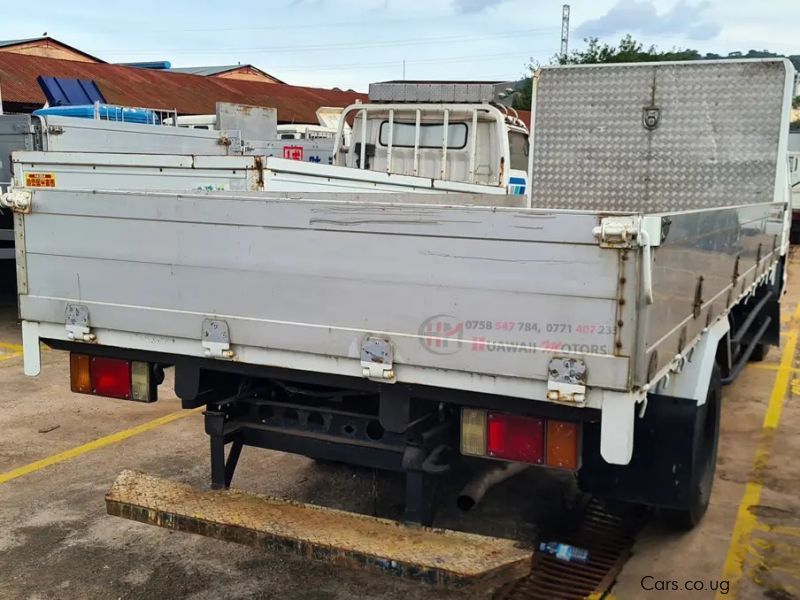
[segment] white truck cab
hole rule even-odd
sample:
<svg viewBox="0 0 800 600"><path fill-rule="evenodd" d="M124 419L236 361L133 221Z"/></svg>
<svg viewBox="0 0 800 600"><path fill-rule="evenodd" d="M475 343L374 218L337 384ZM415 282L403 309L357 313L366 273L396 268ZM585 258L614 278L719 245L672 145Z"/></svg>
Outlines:
<svg viewBox="0 0 800 600"><path fill-rule="evenodd" d="M350 105L342 113L334 145L333 165L386 173L483 186L499 187L514 195L525 195L527 183L528 153L528 128L513 110L494 103L494 88L490 83L387 82L370 85L369 102ZM352 134L345 136L345 127L352 124Z"/></svg>

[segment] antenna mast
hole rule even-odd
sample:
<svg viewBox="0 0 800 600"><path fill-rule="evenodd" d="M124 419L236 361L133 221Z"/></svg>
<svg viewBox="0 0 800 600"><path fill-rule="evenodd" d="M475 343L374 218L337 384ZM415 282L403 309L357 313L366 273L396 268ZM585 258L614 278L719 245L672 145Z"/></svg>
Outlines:
<svg viewBox="0 0 800 600"><path fill-rule="evenodd" d="M562 7L562 24L561 35L560 56L564 61L567 57L568 51L570 5L564 4Z"/></svg>

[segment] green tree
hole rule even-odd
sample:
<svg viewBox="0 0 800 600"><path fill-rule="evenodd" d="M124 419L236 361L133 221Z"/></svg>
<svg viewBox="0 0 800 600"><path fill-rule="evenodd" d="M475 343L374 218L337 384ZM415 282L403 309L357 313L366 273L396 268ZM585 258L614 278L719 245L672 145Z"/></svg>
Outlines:
<svg viewBox="0 0 800 600"><path fill-rule="evenodd" d="M704 58L697 50L689 49L674 49L667 51L659 51L656 46L652 45L646 49L642 43L633 39L631 35L627 35L619 41L619 46L611 46L607 44L600 44L598 38L585 38L586 48L582 50L573 50L567 57L556 55L552 57L550 64L590 64L665 61L694 60ZM529 110L531 103L531 79L529 75L518 83L513 105L515 109ZM532 60L528 67L528 72L535 70L539 65Z"/></svg>
<svg viewBox="0 0 800 600"><path fill-rule="evenodd" d="M598 38L589 38L585 39L587 46L584 50L574 50L567 56L554 55L551 64L585 64L665 61L692 60L703 58L697 50L688 49L684 50L676 49L665 51L660 51L653 45L646 49L642 43L633 39L631 35L627 35L619 41L619 46L611 46L607 44L600 44Z"/></svg>
<svg viewBox="0 0 800 600"><path fill-rule="evenodd" d="M766 58L784 56L764 49L760 50L751 49L746 52L736 51L723 55L712 53L701 54L695 49L674 49L660 52L654 44L645 49L643 43L633 39L631 35L626 35L617 46L601 44L597 38L585 38L586 47L581 50L574 50L566 56L554 55L549 64L588 64L634 62L673 61L705 59L746 58ZM529 110L531 102L531 79L529 75L516 83L513 105L516 109ZM794 65L796 70L800 70L800 55L791 55L787 57ZM525 74L532 72L540 66L536 61L531 60ZM800 96L793 99L793 108L800 108ZM800 128L800 121L793 123L793 128Z"/></svg>

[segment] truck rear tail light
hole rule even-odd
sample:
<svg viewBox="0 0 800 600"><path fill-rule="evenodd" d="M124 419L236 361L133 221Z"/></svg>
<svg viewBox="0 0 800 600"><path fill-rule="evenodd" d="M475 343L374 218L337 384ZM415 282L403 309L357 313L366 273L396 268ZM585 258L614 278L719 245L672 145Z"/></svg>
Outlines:
<svg viewBox="0 0 800 600"><path fill-rule="evenodd" d="M70 369L71 391L77 393L91 394L92 390L90 374L90 360L88 355L70 353Z"/></svg>
<svg viewBox="0 0 800 600"><path fill-rule="evenodd" d="M547 424L546 435L546 461L548 466L565 469L574 470L579 467L579 451L580 445L579 424L572 422L549 420Z"/></svg>
<svg viewBox="0 0 800 600"><path fill-rule="evenodd" d="M72 392L91 394L101 396L149 402L156 401L156 386L154 382L150 363L105 357L91 357L85 354L71 353L70 358L70 368L71 388Z"/></svg>
<svg viewBox="0 0 800 600"><path fill-rule="evenodd" d="M461 419L461 454L543 465L561 469L576 470L580 465L581 428L579 423L562 421L468 408L463 408Z"/></svg>
<svg viewBox="0 0 800 600"><path fill-rule="evenodd" d="M540 464L544 463L544 423L542 419L524 416L490 412L487 416L487 455L494 458L499 458L512 461Z"/></svg>
<svg viewBox="0 0 800 600"><path fill-rule="evenodd" d="M151 365L148 363L136 361L131 363L131 399L146 402L150 401L152 387L151 382Z"/></svg>
<svg viewBox="0 0 800 600"><path fill-rule="evenodd" d="M461 433L461 454L483 456L486 454L486 411L480 410L463 408L462 412Z"/></svg>
<svg viewBox="0 0 800 600"><path fill-rule="evenodd" d="M92 393L103 396L127 399L131 398L131 373L130 362L118 359L102 357L91 357L91 371Z"/></svg>

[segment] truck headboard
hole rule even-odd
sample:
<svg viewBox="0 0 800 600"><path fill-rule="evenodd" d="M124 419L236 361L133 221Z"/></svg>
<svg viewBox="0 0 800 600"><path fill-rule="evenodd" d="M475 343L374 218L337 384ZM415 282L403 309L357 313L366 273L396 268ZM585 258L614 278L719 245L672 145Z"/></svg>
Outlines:
<svg viewBox="0 0 800 600"><path fill-rule="evenodd" d="M699 209L785 200L785 165L794 68L786 59L756 59L546 67L536 73L532 109L532 160L531 205L538 208L636 212L645 213Z"/></svg>

